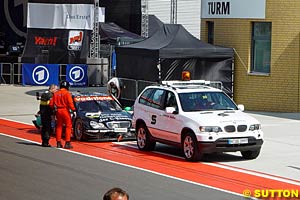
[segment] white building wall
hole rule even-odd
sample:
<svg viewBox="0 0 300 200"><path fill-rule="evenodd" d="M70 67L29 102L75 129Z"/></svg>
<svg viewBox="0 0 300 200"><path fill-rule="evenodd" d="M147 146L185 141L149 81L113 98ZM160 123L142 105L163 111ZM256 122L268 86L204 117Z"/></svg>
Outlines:
<svg viewBox="0 0 300 200"><path fill-rule="evenodd" d="M201 0L177 0L177 24L181 24L193 35L199 39L200 39L200 33L201 11ZM157 16L162 22L166 23L170 23L171 11L171 0L148 0L148 14L152 14Z"/></svg>

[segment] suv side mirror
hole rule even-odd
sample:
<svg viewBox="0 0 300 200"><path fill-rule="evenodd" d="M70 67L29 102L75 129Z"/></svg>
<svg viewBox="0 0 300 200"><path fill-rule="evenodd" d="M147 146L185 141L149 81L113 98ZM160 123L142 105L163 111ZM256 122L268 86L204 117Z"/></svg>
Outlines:
<svg viewBox="0 0 300 200"><path fill-rule="evenodd" d="M171 114L178 114L178 111L176 111L176 108L172 107L166 107L165 109L166 113Z"/></svg>
<svg viewBox="0 0 300 200"><path fill-rule="evenodd" d="M239 103L238 108L239 110L244 111L245 109L244 105L240 104Z"/></svg>

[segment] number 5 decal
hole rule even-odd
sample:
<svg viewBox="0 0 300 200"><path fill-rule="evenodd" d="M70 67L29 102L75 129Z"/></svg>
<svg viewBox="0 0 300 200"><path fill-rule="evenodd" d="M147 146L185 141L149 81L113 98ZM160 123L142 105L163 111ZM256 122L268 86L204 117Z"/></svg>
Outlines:
<svg viewBox="0 0 300 200"><path fill-rule="evenodd" d="M156 115L152 115L151 119L152 118L151 124L156 124L156 120L157 116Z"/></svg>

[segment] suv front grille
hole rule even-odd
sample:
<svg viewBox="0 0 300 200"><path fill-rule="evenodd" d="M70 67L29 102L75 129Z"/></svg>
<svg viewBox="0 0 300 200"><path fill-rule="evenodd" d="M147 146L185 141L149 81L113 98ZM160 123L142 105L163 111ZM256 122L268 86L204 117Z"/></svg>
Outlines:
<svg viewBox="0 0 300 200"><path fill-rule="evenodd" d="M236 131L237 129L237 132L245 132L247 129L247 125L238 125L236 130L236 127L234 125L227 125L229 126L225 126L224 129L226 132L231 133Z"/></svg>
<svg viewBox="0 0 300 200"><path fill-rule="evenodd" d="M113 121L105 123L107 124L108 128L112 129L115 128L130 128L131 124L131 122L127 121Z"/></svg>
<svg viewBox="0 0 300 200"><path fill-rule="evenodd" d="M247 129L247 125L238 125L237 130L239 132L245 132Z"/></svg>
<svg viewBox="0 0 300 200"><path fill-rule="evenodd" d="M224 128L226 132L235 132L235 126L231 125L227 125L229 126L225 126Z"/></svg>

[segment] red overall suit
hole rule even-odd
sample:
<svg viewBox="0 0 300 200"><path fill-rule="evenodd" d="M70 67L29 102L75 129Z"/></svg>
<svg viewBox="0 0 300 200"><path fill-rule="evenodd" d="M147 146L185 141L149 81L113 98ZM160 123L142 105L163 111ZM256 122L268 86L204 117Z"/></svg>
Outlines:
<svg viewBox="0 0 300 200"><path fill-rule="evenodd" d="M60 89L60 90L55 93L50 101L50 104L49 104L52 109L55 109L56 117L56 140L58 144L58 147L61 141L63 124L65 124L65 139L66 143L70 143L71 139L72 123L70 112L71 109L75 113L75 109L71 95L67 89L63 88Z"/></svg>

